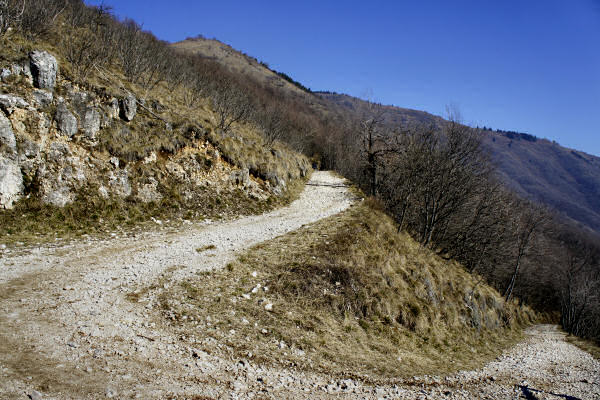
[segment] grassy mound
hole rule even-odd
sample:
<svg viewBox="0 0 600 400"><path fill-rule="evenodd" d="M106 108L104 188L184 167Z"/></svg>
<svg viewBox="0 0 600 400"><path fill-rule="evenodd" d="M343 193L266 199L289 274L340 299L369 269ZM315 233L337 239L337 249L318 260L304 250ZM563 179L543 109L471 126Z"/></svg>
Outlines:
<svg viewBox="0 0 600 400"><path fill-rule="evenodd" d="M342 213L253 248L224 270L204 273L195 280L182 283L162 294L162 305L169 320L184 336L193 337L199 329L204 337L197 340L207 352L223 352L240 357L251 357L265 363L276 363L341 375L357 375L373 378L386 378L445 372L465 368L472 368L492 358L520 337L521 327L531 322L535 315L530 309L504 303L500 295L457 263L443 260L417 244L407 234L398 234L394 223L372 203L364 202Z"/></svg>

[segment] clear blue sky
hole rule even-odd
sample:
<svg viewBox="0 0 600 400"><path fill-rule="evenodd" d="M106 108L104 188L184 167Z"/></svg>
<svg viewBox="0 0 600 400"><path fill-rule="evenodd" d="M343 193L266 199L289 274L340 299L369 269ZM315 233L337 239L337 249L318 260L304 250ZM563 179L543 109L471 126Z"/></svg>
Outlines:
<svg viewBox="0 0 600 400"><path fill-rule="evenodd" d="M567 146L600 156L600 0L408 1L268 1L104 0L105 4L113 6L116 16L133 18L161 39L173 42L200 34L210 38L216 38L286 73L313 90L328 90L363 97L370 92L373 101L422 110L444 116L446 105L452 104L459 108L465 121L470 124L525 132L555 140ZM100 0L88 0L88 4L100 4Z"/></svg>

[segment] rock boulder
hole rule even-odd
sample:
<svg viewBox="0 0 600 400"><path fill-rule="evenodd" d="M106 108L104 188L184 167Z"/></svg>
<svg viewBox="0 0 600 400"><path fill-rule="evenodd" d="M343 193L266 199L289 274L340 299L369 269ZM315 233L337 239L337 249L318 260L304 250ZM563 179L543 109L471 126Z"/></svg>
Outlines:
<svg viewBox="0 0 600 400"><path fill-rule="evenodd" d="M22 98L14 95L6 94L0 94L0 108L4 109L10 113L16 108L26 108L30 105Z"/></svg>
<svg viewBox="0 0 600 400"><path fill-rule="evenodd" d="M12 208L13 204L20 196L24 190L22 173L18 163L16 151L16 140L9 120L0 111L0 208Z"/></svg>
<svg viewBox="0 0 600 400"><path fill-rule="evenodd" d="M127 121L131 121L135 117L137 110L137 99L132 95L130 94L124 98L120 100L120 112L121 118Z"/></svg>
<svg viewBox="0 0 600 400"><path fill-rule="evenodd" d="M101 121L100 114L96 109L90 107L85 111L83 119L82 128L87 139L92 140L96 140L96 134L100 129L100 125Z"/></svg>
<svg viewBox="0 0 600 400"><path fill-rule="evenodd" d="M59 132L64 135L70 137L74 136L77 132L78 128L78 123L76 117L69 110L63 102L57 107L56 118L58 124Z"/></svg>
<svg viewBox="0 0 600 400"><path fill-rule="evenodd" d="M30 67L33 78L34 86L40 89L46 89L53 90L56 83L56 78L58 71L58 64L56 58L47 52L45 51L35 51L30 54Z"/></svg>

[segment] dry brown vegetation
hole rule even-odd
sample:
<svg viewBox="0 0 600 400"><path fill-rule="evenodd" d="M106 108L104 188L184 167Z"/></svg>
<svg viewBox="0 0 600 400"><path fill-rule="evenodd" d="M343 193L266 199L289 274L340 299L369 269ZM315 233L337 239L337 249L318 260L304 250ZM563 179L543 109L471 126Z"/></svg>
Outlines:
<svg viewBox="0 0 600 400"><path fill-rule="evenodd" d="M573 344L583 350L592 355L595 359L600 360L600 347L595 342L590 340L586 340L576 336L570 335L565 339L570 343Z"/></svg>
<svg viewBox="0 0 600 400"><path fill-rule="evenodd" d="M143 232L156 226L157 220L162 224L176 228L184 220L207 219L228 219L242 215L260 214L289 203L298 198L304 187L305 179L292 181L280 196L272 196L265 201L254 198L248 198L241 190L216 193L208 191L202 202L183 205L173 198L166 198L160 202L144 203L114 199L91 198L83 195L75 203L61 207L43 204L38 199L28 199L21 202L13 209L0 212L0 238L4 244L31 244L59 240L70 240L84 235L105 236L116 232L127 233Z"/></svg>
<svg viewBox="0 0 600 400"><path fill-rule="evenodd" d="M414 241L406 233L398 233L394 222L368 200L347 211L253 248L221 271L206 272L162 294L161 301L166 316L185 337L200 329L208 337L201 341L208 352L222 352L239 357L342 375L356 375L371 379L411 376L422 373L439 373L474 367L493 357L520 337L520 328L536 318L531 310L512 302L506 304L498 293L455 262L445 261Z"/></svg>

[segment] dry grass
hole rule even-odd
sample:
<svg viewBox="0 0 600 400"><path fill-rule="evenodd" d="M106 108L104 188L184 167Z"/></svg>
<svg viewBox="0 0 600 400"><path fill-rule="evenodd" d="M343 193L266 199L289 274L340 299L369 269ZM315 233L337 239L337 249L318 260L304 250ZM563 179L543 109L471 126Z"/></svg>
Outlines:
<svg viewBox="0 0 600 400"><path fill-rule="evenodd" d="M566 341L574 345L593 356L596 360L600 360L600 345L592 341L580 338L569 334L566 338Z"/></svg>
<svg viewBox="0 0 600 400"><path fill-rule="evenodd" d="M202 196L203 201L187 203L176 194L165 196L160 202L144 203L118 198L103 199L98 197L81 196L73 203L61 208L41 203L38 199L32 198L19 202L13 209L0 211L0 242L8 245L41 243L58 240L71 240L85 235L104 236L117 232L123 234L138 232L156 228L158 219L163 227L173 226L176 230L183 220L230 219L243 215L260 214L288 204L298 198L304 187L306 179L298 179L289 183L285 191L280 196L272 196L264 200L251 197L240 189L229 191L218 191L213 188L206 188Z"/></svg>
<svg viewBox="0 0 600 400"><path fill-rule="evenodd" d="M211 245L207 245L199 248L196 248L196 252L201 253L207 251L216 249L216 246L212 244Z"/></svg>
<svg viewBox="0 0 600 400"><path fill-rule="evenodd" d="M265 66L260 64L259 61L232 48L228 45L212 39L197 38L174 43L172 46L178 50L192 54L200 54L205 57L213 59L225 66L230 70L239 74L249 76L266 85L286 88L292 95L299 96L305 96L306 94L294 85L283 79Z"/></svg>
<svg viewBox="0 0 600 400"><path fill-rule="evenodd" d="M347 211L253 248L223 270L201 274L196 280L185 282L162 295L162 305L174 324L185 336L201 330L207 336L202 342L208 352L222 351L237 357L252 357L258 361L315 370L330 374L356 375L371 379L411 376L415 374L442 373L481 365L521 337L521 327L531 322L534 316L531 310L504 303L498 293L467 272L459 264L444 261L421 247L405 234L397 234L395 226L386 215L364 202Z"/></svg>

